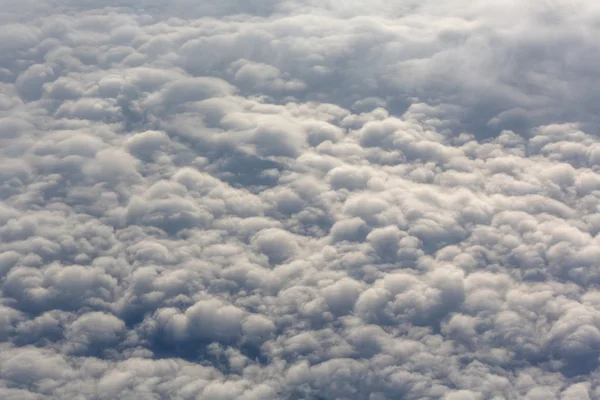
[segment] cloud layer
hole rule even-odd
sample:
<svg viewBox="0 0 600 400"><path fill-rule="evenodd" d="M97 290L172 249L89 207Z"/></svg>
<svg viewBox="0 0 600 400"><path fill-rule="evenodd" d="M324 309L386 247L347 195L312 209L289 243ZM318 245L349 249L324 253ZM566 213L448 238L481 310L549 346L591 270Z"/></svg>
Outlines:
<svg viewBox="0 0 600 400"><path fill-rule="evenodd" d="M6 5L0 16L0 399L200 399L204 400L333 399L600 399L600 209L600 156L597 71L600 7L588 1L547 0L525 5L515 1L399 1L240 1L106 2L45 1Z"/></svg>

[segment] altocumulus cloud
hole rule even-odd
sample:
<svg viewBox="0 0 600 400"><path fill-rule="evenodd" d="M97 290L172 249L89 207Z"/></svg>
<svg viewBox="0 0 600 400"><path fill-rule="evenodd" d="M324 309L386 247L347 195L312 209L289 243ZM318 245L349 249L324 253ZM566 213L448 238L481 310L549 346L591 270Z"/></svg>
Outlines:
<svg viewBox="0 0 600 400"><path fill-rule="evenodd" d="M384 400L389 399L600 399L600 159L599 80L600 6L584 0L424 1L208 0L75 2L77 1L3 1L0 21L0 399Z"/></svg>

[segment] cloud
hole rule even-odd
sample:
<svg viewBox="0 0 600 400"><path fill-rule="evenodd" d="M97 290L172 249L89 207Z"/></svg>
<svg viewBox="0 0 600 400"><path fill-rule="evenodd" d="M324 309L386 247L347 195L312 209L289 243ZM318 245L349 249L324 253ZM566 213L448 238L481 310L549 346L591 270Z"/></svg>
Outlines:
<svg viewBox="0 0 600 400"><path fill-rule="evenodd" d="M81 2L49 0L6 5L0 15L0 399L371 399L582 399L598 397L600 356L600 256L598 199L600 191L596 72L599 7L590 2L557 0L526 4L514 1L398 1L189 1Z"/></svg>

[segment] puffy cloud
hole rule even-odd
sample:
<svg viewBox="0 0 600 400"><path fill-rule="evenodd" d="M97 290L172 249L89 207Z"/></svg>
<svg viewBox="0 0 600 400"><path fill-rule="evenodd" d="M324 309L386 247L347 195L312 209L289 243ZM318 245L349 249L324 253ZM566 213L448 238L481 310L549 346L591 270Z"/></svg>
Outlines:
<svg viewBox="0 0 600 400"><path fill-rule="evenodd" d="M558 0L550 2L428 1L173 1L167 6L151 0L116 2L24 1L0 13L0 399L371 399L588 399L600 397L600 267L599 161L596 63L599 7L591 2Z"/></svg>

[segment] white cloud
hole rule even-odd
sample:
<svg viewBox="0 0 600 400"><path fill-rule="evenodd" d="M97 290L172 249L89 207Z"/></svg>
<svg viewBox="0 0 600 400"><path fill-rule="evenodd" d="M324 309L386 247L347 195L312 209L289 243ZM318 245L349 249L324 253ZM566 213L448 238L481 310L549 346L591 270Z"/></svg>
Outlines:
<svg viewBox="0 0 600 400"><path fill-rule="evenodd" d="M600 344L600 241L600 190L596 70L599 7L591 2L441 1L192 1L80 2L49 1L6 4L0 17L0 399L132 398L227 399L373 399L582 399L599 397Z"/></svg>

